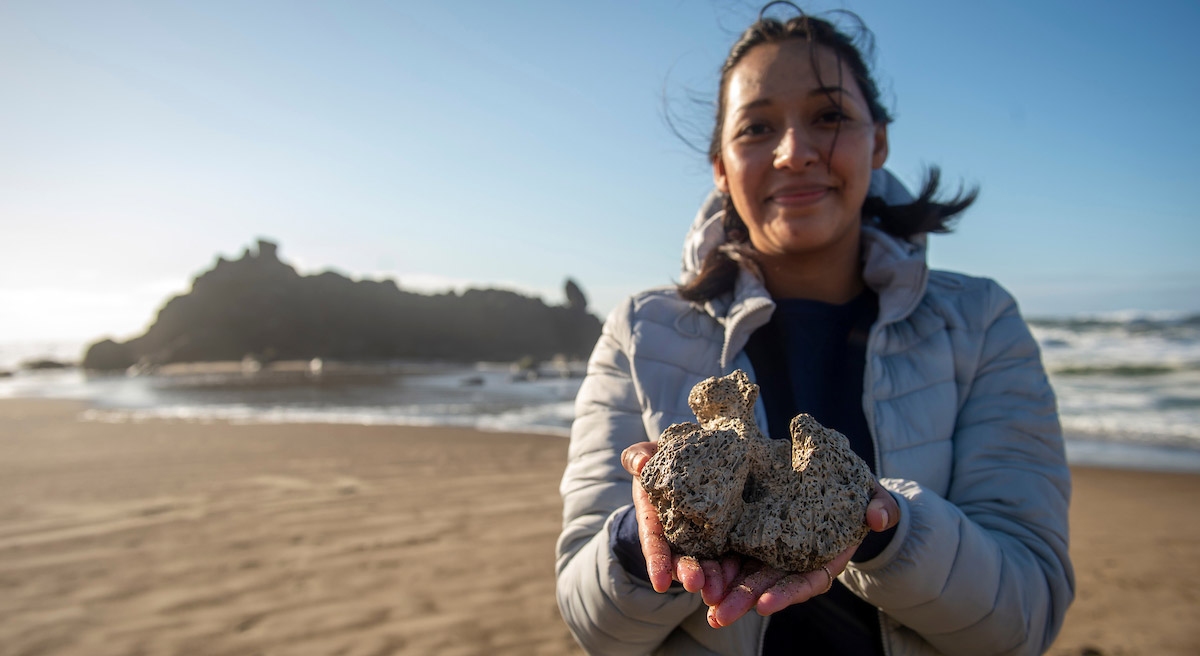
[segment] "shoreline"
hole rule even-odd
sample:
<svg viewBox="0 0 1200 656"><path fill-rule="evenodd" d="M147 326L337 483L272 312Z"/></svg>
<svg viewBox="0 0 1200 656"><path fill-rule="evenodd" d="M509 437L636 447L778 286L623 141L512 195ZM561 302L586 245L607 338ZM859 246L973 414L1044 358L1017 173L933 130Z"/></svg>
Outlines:
<svg viewBox="0 0 1200 656"><path fill-rule="evenodd" d="M539 380L514 382L510 364L425 362L359 363L328 362L313 371L311 362L283 361L269 364L261 371L245 373L240 362L186 363L165 366L153 376L85 376L81 373L27 372L0 382L0 399L70 399L92 403L86 418L105 423L160 421L229 422L235 424L316 424L414 427L445 426L503 433L532 433L569 437L571 402L579 379L572 376L548 375ZM1065 436L1069 465L1148 471L1200 473L1200 442L1183 438L1139 440L1134 432L1119 439L1067 430ZM537 387L542 395L529 405L527 396L506 410L510 394L525 395ZM431 387L405 386L404 379L412 374L434 382ZM451 411L444 401L433 402L428 395L435 392L449 397L460 407ZM310 402L318 390L326 402ZM420 389L424 398L408 396ZM350 399L340 405L333 399ZM482 397L481 406L470 407Z"/></svg>
<svg viewBox="0 0 1200 656"><path fill-rule="evenodd" d="M533 434L564 438L569 438L569 428L542 424L519 425L511 421L498 422L491 418L463 416L445 416L436 418L389 415L386 410L375 408L259 408L243 405L224 406L176 405L130 408L109 406L86 397L68 398L35 393L26 395L0 396L0 402L40 401L83 404L79 411L81 419L106 424L141 423L159 421L210 424L228 423L232 425L314 425L413 428L443 427L504 434ZM1200 444L1196 448L1176 443L1121 442L1084 434L1066 433L1064 437L1069 466L1155 472L1200 474Z"/></svg>
<svg viewBox="0 0 1200 656"><path fill-rule="evenodd" d="M1200 448L1191 448L1177 445L1132 443L1103 440L1088 436L1066 435L1064 438L1068 463L1071 467L1080 467L1154 473L1200 474Z"/></svg>
<svg viewBox="0 0 1200 656"><path fill-rule="evenodd" d="M81 411L80 419L107 424L140 423L156 421L211 424L250 425L293 425L364 426L404 428L452 428L499 434L539 435L566 439L570 437L569 428L559 429L543 426L527 427L517 430L464 420L461 424L441 423L416 420L391 419L360 415L342 415L297 411L290 417L276 415L267 420L241 411L215 412L200 416L177 412L169 408L139 409L104 408L92 405ZM1200 474L1200 449L1168 444L1127 443L1100 439L1084 435L1068 435L1064 437L1069 467L1127 470L1136 472Z"/></svg>
<svg viewBox="0 0 1200 656"><path fill-rule="evenodd" d="M0 643L15 653L88 654L163 653L304 653L581 654L560 618L554 597L553 550L562 519L557 489L569 444L562 438L515 433L502 435L459 428L156 421L114 424L78 420L86 403L55 400L0 400L0 610ZM1200 476L1072 466L1071 551L1077 577L1077 596L1050 655L1190 654L1199 652L1200 531L1187 521L1200 488Z"/></svg>

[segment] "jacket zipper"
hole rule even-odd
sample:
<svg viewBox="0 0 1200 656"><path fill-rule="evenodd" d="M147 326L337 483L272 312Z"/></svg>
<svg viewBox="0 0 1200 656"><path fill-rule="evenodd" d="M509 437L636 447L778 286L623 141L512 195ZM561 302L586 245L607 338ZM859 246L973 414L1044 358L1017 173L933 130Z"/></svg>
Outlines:
<svg viewBox="0 0 1200 656"><path fill-rule="evenodd" d="M763 618L762 627L760 633L756 652L758 656L763 656L763 649L765 645L765 637L771 617L767 617Z"/></svg>
<svg viewBox="0 0 1200 656"><path fill-rule="evenodd" d="M867 359L864 369L863 394L863 410L874 449L875 473L877 479L883 477L881 451L876 433L873 380L874 376L873 365L878 349L877 343L886 324L878 321L869 332L867 347ZM884 613L877 608L877 617L879 622L882 647L885 656L891 656L891 647ZM899 314L900 318L908 318L920 303L925 294L927 278L921 284L921 293L916 295L906 308ZM891 319L888 324L896 322L901 319Z"/></svg>
<svg viewBox="0 0 1200 656"><path fill-rule="evenodd" d="M867 357L864 370L863 393L864 414L868 425L868 430L873 444L874 456L874 470L877 479L882 476L882 462L879 445L876 435L873 393L873 363L875 358L872 354L876 349L872 348L878 340L883 325L878 323L870 330L867 346ZM891 651L886 631L884 613L877 608L876 612L880 630L881 646L885 656L890 656Z"/></svg>
<svg viewBox="0 0 1200 656"><path fill-rule="evenodd" d="M890 642L888 638L887 629L884 615L881 610L877 612L879 622L881 639L881 645L885 656L890 656L891 654Z"/></svg>

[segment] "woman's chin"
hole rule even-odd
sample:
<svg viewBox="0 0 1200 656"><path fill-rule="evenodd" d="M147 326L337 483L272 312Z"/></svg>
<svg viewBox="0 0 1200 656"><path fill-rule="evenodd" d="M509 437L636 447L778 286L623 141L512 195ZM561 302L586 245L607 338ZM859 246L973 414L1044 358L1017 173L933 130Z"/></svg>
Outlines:
<svg viewBox="0 0 1200 656"><path fill-rule="evenodd" d="M768 231L768 235L762 248L756 247L761 253L780 255L810 255L827 250L836 250L842 246L856 245L853 238L856 231L844 229L841 225L814 217L792 218L782 222L778 229Z"/></svg>

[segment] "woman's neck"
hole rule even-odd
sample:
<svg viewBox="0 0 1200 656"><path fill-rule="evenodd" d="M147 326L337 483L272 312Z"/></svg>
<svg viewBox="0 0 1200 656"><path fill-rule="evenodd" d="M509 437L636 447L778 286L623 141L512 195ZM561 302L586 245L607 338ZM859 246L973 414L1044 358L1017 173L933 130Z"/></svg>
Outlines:
<svg viewBox="0 0 1200 656"><path fill-rule="evenodd" d="M853 249L838 249L832 252L828 250L818 253L795 255L772 255L757 254L756 258L765 278L765 284L772 297L778 299L803 299L820 301L833 304L843 304L857 297L864 289L858 243L856 239Z"/></svg>

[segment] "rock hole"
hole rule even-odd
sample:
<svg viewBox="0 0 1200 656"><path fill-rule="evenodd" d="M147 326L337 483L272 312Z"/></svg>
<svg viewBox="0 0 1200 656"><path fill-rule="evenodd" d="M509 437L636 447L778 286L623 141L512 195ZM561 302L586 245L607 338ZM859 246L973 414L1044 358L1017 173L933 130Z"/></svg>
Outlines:
<svg viewBox="0 0 1200 656"><path fill-rule="evenodd" d="M747 503L754 503L763 499L766 493L766 489L758 482L754 476L748 476L742 491L742 500Z"/></svg>

